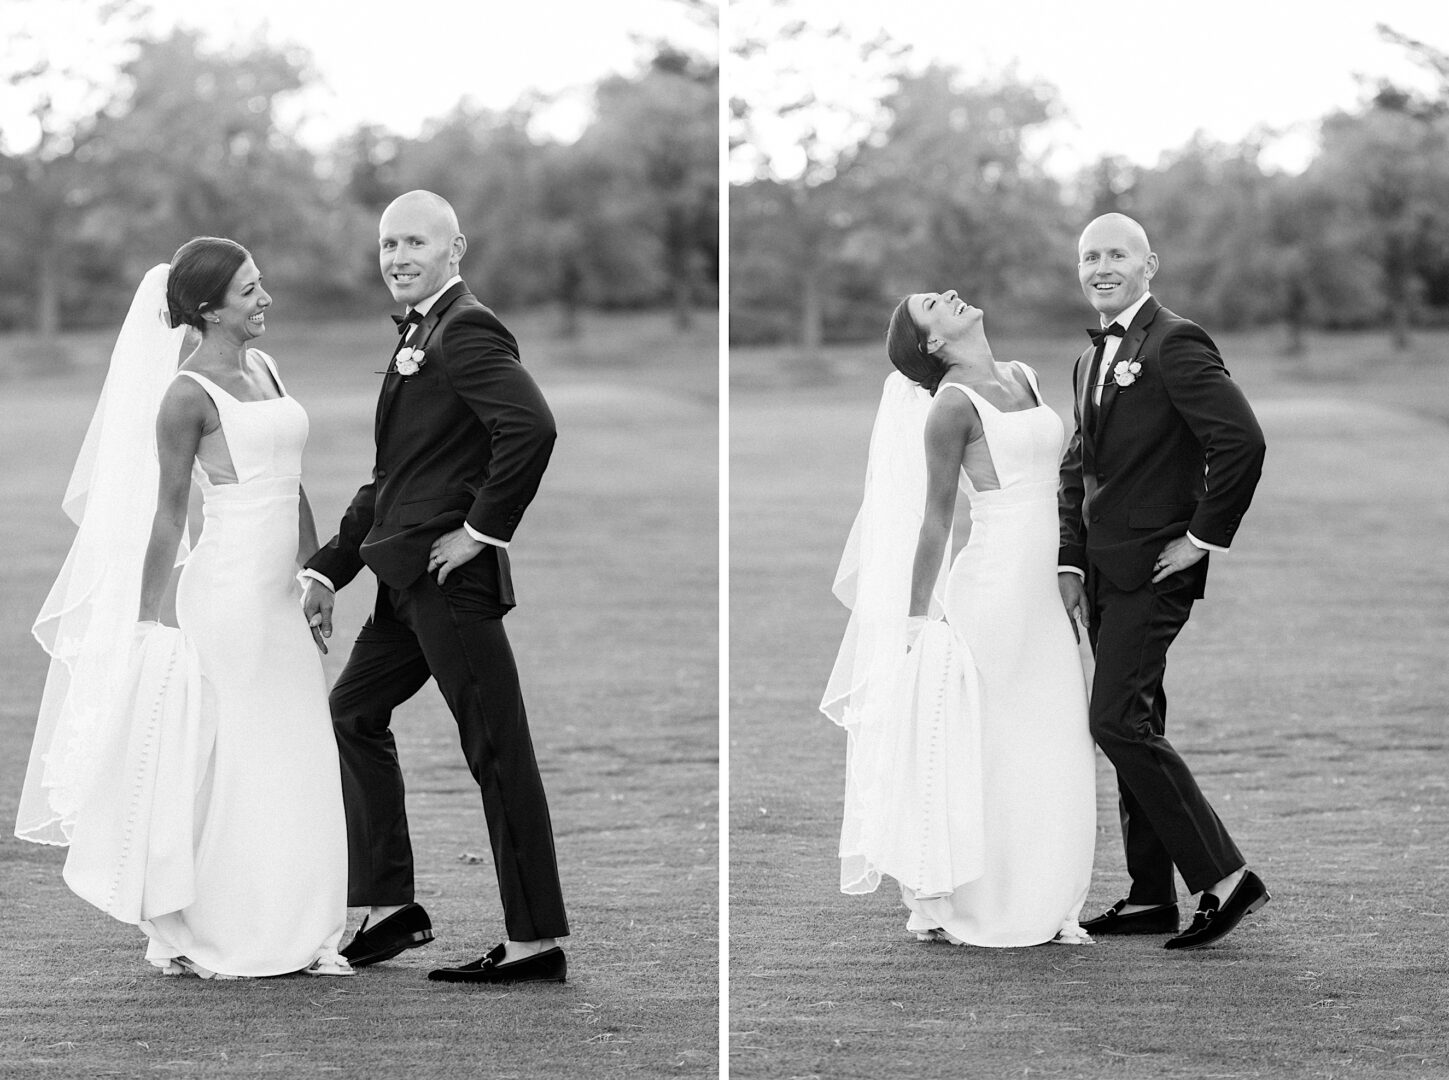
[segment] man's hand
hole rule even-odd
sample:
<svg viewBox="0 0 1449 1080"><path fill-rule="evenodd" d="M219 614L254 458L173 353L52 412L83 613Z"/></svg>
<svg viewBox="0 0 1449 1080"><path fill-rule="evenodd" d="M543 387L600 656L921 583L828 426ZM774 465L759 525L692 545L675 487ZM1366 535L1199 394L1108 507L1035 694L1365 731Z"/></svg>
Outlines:
<svg viewBox="0 0 1449 1080"><path fill-rule="evenodd" d="M1183 536L1169 542L1159 556L1153 568L1156 572L1151 582L1158 583L1173 574L1187 569L1194 565L1206 555L1206 551L1191 542L1187 537Z"/></svg>
<svg viewBox="0 0 1449 1080"><path fill-rule="evenodd" d="M1082 576L1072 572L1059 572L1058 577L1059 591L1066 611L1069 616L1074 634L1079 644L1081 639L1079 625L1086 625L1090 618L1090 610Z"/></svg>
<svg viewBox="0 0 1449 1080"><path fill-rule="evenodd" d="M334 593L320 582L313 578L308 578L302 600L302 609L315 642L323 654L329 652L323 638L330 638L332 631L332 617L335 601Z"/></svg>
<svg viewBox="0 0 1449 1080"><path fill-rule="evenodd" d="M475 540L464 528L460 527L439 537L432 546L428 567L429 572L437 571L437 580L439 585L443 584L449 572L473 559L486 545L481 541Z"/></svg>

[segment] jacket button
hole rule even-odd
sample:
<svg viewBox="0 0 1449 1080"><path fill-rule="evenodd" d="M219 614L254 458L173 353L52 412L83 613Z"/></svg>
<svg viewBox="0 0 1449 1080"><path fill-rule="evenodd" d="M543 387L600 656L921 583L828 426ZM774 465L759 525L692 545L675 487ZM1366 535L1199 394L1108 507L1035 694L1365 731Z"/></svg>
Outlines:
<svg viewBox="0 0 1449 1080"><path fill-rule="evenodd" d="M387 470L383 469L379 469L375 472L378 479L384 479L387 475Z"/></svg>
<svg viewBox="0 0 1449 1080"><path fill-rule="evenodd" d="M1090 517L1090 521L1093 523L1099 523L1101 519L1101 515L1097 513L1093 513Z"/></svg>

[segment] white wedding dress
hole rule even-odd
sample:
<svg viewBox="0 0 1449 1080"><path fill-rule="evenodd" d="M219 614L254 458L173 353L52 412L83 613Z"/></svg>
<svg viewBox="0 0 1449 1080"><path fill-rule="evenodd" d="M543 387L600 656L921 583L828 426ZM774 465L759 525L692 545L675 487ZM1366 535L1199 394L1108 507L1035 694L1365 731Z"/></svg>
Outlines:
<svg viewBox="0 0 1449 1080"><path fill-rule="evenodd" d="M1095 767L1081 658L1057 588L1058 525L1056 491L1065 431L1060 418L1041 401L1034 372L1024 366L1038 405L1005 414L969 388L943 382L935 396L965 393L978 409L999 489L977 490L963 468L960 488L970 501L971 533L936 592L934 615L908 655L903 630L915 541L925 501L923 429L934 400L896 373L888 379L873 439L864 501L835 588L853 614L822 709L850 732L841 851L843 892L873 892L883 874L895 876L910 914L906 928L923 938L994 947L1087 941L1077 922L1089 886L1096 830Z"/></svg>
<svg viewBox="0 0 1449 1080"><path fill-rule="evenodd" d="M346 917L347 850L339 766L321 662L300 609L296 569L301 461L309 426L306 412L285 390L270 358L254 350L270 371L282 396L244 403L200 374L181 371L204 388L217 408L222 429L203 440L194 473L203 493L204 528L179 577L176 608L180 630L195 652L203 679L204 726L214 730L214 750L196 796L194 899L184 907L140 922L151 939L146 958L162 968L181 955L203 969L234 976L263 976L298 971L318 960L333 964Z"/></svg>
<svg viewBox="0 0 1449 1080"><path fill-rule="evenodd" d="M945 620L975 662L980 696L980 762L983 847L981 875L945 897L926 899L901 886L912 932L943 930L949 938L980 946L1017 946L1080 937L1077 920L1090 883L1096 828L1095 763L1087 716L1087 699L1080 655L1057 588L1058 525L1057 486L1065 428L1056 413L1041 402L1034 373L1024 367L1039 402L1035 408L1003 413L970 388L944 382L936 393L964 393L976 404L1000 488L978 491L963 468L961 490L970 499L971 536L952 564L944 595Z"/></svg>

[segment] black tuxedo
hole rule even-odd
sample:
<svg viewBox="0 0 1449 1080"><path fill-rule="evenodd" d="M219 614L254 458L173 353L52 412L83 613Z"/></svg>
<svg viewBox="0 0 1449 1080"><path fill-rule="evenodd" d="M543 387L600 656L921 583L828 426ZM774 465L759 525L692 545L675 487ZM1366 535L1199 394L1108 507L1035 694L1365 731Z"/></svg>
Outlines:
<svg viewBox="0 0 1449 1080"><path fill-rule="evenodd" d="M501 619L515 603L507 552L493 544L451 572L442 586L426 567L435 539L466 523L481 534L507 543L541 482L555 439L554 420L536 384L519 361L516 341L496 317L459 282L442 294L405 342L425 356L416 374L400 375L391 362L383 379L375 421L376 458L371 481L360 489L344 514L338 533L306 564L340 589L367 564L379 579L378 599L330 696L342 765L350 850L349 903L354 906L402 904L413 901L413 862L407 827L402 776L389 726L392 710L434 677L457 722L468 766L480 786L509 938L531 940L568 934L547 804L536 764L514 662Z"/></svg>
<svg viewBox="0 0 1449 1080"><path fill-rule="evenodd" d="M1148 298L1132 320L1112 361L1112 368L1135 361L1141 366L1128 386L1108 377L1099 407L1091 401L1095 347L1085 350L1074 369L1076 429L1063 458L1059 485L1060 564L1083 570L1092 611L1089 632L1097 659L1090 715L1093 736L1117 769L1132 902L1154 904L1175 900L1174 863L1194 893L1213 885L1245 862L1165 734L1166 701L1162 686L1167 651L1204 589L1209 559L1153 585L1154 563L1167 542L1187 534L1220 548L1229 546L1252 499L1264 458L1264 437L1245 397L1230 377L1213 342L1201 328Z"/></svg>

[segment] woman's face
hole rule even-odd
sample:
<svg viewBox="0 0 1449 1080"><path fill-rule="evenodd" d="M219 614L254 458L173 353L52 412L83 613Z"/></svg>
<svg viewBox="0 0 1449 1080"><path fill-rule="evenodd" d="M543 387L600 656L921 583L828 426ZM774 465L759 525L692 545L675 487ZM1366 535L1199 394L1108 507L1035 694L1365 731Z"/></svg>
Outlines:
<svg viewBox="0 0 1449 1080"><path fill-rule="evenodd" d="M261 285L261 275L252 258L247 258L236 271L226 291L222 305L207 310L205 315L214 317L205 319L212 330L221 332L234 341L244 342L260 336L265 332L265 313L271 304L271 298Z"/></svg>
<svg viewBox="0 0 1449 1080"><path fill-rule="evenodd" d="M960 338L981 320L982 312L961 300L954 289L941 293L927 293L913 294L908 300L907 309L926 340L927 351L932 351L940 345Z"/></svg>

